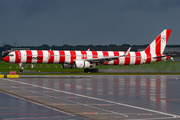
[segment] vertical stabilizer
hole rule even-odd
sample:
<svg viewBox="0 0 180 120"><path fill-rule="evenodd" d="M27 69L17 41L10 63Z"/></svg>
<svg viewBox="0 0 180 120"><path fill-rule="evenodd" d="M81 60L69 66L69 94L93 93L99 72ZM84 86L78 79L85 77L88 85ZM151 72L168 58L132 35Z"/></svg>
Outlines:
<svg viewBox="0 0 180 120"><path fill-rule="evenodd" d="M171 32L171 30L170 29L166 29L164 30L163 30L159 36L145 49L145 53L148 54L152 54L150 55L155 54L160 54L158 55L163 54L164 50L166 45Z"/></svg>

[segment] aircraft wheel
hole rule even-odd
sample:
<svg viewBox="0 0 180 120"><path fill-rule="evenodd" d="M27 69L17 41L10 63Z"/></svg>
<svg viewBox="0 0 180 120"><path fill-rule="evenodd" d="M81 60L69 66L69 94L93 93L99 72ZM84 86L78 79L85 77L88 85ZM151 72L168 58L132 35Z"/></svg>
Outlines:
<svg viewBox="0 0 180 120"><path fill-rule="evenodd" d="M96 69L92 68L94 69L91 69L91 72L96 72Z"/></svg>
<svg viewBox="0 0 180 120"><path fill-rule="evenodd" d="M99 69L97 68L96 67L95 72L99 72Z"/></svg>
<svg viewBox="0 0 180 120"><path fill-rule="evenodd" d="M92 69L87 69L89 70L87 71L91 73L92 71Z"/></svg>
<svg viewBox="0 0 180 120"><path fill-rule="evenodd" d="M99 72L99 69L95 68L91 69L86 68L85 70L84 68L84 72L87 72L85 73L90 72Z"/></svg>
<svg viewBox="0 0 180 120"><path fill-rule="evenodd" d="M83 72L88 72L90 70L87 68L83 70L85 71Z"/></svg>
<svg viewBox="0 0 180 120"><path fill-rule="evenodd" d="M23 72L23 69L20 69L20 72Z"/></svg>
<svg viewBox="0 0 180 120"><path fill-rule="evenodd" d="M95 72L99 72L99 70L100 69L96 68L92 71Z"/></svg>

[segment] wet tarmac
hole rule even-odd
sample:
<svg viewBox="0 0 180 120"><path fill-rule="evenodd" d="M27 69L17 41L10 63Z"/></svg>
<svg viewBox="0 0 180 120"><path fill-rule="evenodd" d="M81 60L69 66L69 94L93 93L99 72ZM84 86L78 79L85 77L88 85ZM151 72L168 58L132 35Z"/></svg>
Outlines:
<svg viewBox="0 0 180 120"><path fill-rule="evenodd" d="M23 119L30 120L32 119L37 120L35 119L42 120L50 120L48 119L55 120L59 119L63 120L74 119L74 118L83 120L83 118L81 117L76 116L69 113L65 112L52 108L43 105L32 101L23 99L13 95L0 91L0 120L16 120Z"/></svg>
<svg viewBox="0 0 180 120"><path fill-rule="evenodd" d="M180 76L154 76L156 75L148 76L136 76L132 75L126 76L100 76L96 75L94 76L87 76L52 78L28 78L10 79L4 78L0 79L0 90L26 99L43 105L48 106L52 109L60 110L64 112L73 116L72 120L87 119L85 118L92 119L106 120L113 119L111 120L126 119L136 120L153 119L180 119L180 94L179 96L180 88ZM47 117L51 112L45 111L47 110L42 110L40 117ZM67 117L69 119L66 115L57 113L55 112L48 117L55 116ZM24 103L24 109L31 111L31 109L28 105ZM23 116L19 113L18 118L22 118L31 117L23 114ZM32 111L37 111L34 107ZM43 109L49 109L47 106ZM85 117L81 119L79 116ZM17 104L14 102L10 104ZM58 119L57 117L52 120ZM11 100L6 100L9 102ZM21 106L23 104L18 104Z"/></svg>

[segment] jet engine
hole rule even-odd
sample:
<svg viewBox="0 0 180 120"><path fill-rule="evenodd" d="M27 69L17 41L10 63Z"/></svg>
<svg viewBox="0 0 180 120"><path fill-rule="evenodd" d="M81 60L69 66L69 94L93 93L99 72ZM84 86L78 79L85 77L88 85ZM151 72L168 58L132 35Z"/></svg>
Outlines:
<svg viewBox="0 0 180 120"><path fill-rule="evenodd" d="M74 67L74 65L70 64L63 63L62 65L61 63L61 67L67 69L75 68Z"/></svg>
<svg viewBox="0 0 180 120"><path fill-rule="evenodd" d="M75 66L75 68L89 68L90 66L90 62L81 60L76 60L75 62L74 60Z"/></svg>

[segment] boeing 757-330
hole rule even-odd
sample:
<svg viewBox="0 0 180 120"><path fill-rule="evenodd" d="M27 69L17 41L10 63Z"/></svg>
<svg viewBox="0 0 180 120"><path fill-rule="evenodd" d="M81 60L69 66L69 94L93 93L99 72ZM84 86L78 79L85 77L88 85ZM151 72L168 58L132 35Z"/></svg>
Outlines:
<svg viewBox="0 0 180 120"><path fill-rule="evenodd" d="M24 72L23 71L22 63L38 63L43 64L41 63L46 63L50 64L51 63L58 64L62 64L62 67L70 69L71 68L79 68L84 69L84 72L96 72L100 71L96 68L96 65L136 65L143 64L165 60L170 57L163 54L166 45L171 32L171 30L170 29L166 29L161 32L161 33L145 50L138 52L132 52L130 51L131 47L126 51L89 51L91 50L83 51L75 51L65 50L61 51L57 50L20 50L12 52L10 52L7 56L3 58L3 61L11 63L16 63L20 64L21 69L20 72Z"/></svg>

